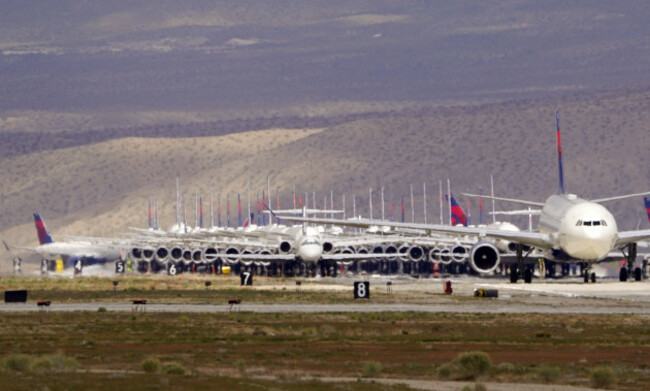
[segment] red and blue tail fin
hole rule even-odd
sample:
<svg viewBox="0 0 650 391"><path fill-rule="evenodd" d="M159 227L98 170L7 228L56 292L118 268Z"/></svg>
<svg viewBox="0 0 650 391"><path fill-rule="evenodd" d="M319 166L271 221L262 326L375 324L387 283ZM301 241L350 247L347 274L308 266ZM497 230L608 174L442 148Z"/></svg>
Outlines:
<svg viewBox="0 0 650 391"><path fill-rule="evenodd" d="M562 153L561 144L560 125L559 114L559 110L556 110L555 115L556 113L557 144L558 163L559 177L559 190L561 194L565 194L564 181L563 172Z"/></svg>
<svg viewBox="0 0 650 391"><path fill-rule="evenodd" d="M34 213L34 218L37 235L39 240L39 244L41 245L49 243L53 243L53 239L49 233L45 224L41 217L38 213Z"/></svg>
<svg viewBox="0 0 650 391"><path fill-rule="evenodd" d="M460 224L467 226L468 221L466 216L463 210L460 206L455 199L452 193L451 198L451 221L453 226Z"/></svg>
<svg viewBox="0 0 650 391"><path fill-rule="evenodd" d="M647 212L649 223L650 221L650 198L648 197L644 197L646 212Z"/></svg>

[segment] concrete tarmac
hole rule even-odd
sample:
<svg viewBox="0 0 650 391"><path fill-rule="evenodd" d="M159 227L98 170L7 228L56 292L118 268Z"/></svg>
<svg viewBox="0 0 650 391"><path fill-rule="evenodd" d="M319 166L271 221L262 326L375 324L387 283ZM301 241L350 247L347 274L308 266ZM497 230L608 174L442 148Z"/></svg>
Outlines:
<svg viewBox="0 0 650 391"><path fill-rule="evenodd" d="M495 313L533 313L618 314L639 314L650 315L650 281L620 283L614 280L603 280L594 284L584 284L578 278L555 281L536 280L531 284L512 284L499 280L470 277L460 277L451 280L454 291L453 295L442 295L442 279L431 279L389 278L376 276L313 279L303 284L301 289L322 292L325 297L329 291L350 291L350 304L301 303L294 304L260 303L242 303L231 307L226 303L210 304L162 303L150 302L145 306L134 307L130 301L113 301L78 303L53 303L47 308L38 308L34 301L23 304L0 304L0 312L36 312L40 310L57 312L86 311L97 312L101 306L108 311L128 312L137 311L155 312L224 313L231 311L241 311L263 313L283 313L392 312ZM352 283L361 280L371 281L371 298L367 300L353 300ZM252 287L257 290L274 289L295 289L295 282L286 281L273 281ZM500 293L498 298L474 298L474 290L479 288L496 289ZM393 293L391 303L383 303L374 292L386 292L389 279ZM403 304L398 303L404 297Z"/></svg>

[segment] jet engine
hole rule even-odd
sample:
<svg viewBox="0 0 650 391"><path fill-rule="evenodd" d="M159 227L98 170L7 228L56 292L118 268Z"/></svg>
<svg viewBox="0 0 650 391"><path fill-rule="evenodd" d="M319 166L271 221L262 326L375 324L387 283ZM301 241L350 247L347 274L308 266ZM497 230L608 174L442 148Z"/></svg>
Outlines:
<svg viewBox="0 0 650 391"><path fill-rule="evenodd" d="M142 259L147 260L145 261L150 261L153 259L155 252L156 251L152 248L146 248L142 249Z"/></svg>
<svg viewBox="0 0 650 391"><path fill-rule="evenodd" d="M156 250L155 258L157 261L164 262L167 258L169 255L169 251L166 247L162 246Z"/></svg>
<svg viewBox="0 0 650 391"><path fill-rule="evenodd" d="M440 260L440 254L441 250L439 248L435 247L433 248L431 248L428 254L428 257L429 261L434 262L439 262Z"/></svg>
<svg viewBox="0 0 650 391"><path fill-rule="evenodd" d="M225 250L225 254L228 255L238 255L240 252L238 248L234 247L229 247ZM229 263L235 263L240 260L238 259L240 258L227 257L226 256L226 261Z"/></svg>
<svg viewBox="0 0 650 391"><path fill-rule="evenodd" d="M412 248L408 245L406 244L402 244L397 250L398 253L401 260L405 261L409 260L408 256L410 248Z"/></svg>
<svg viewBox="0 0 650 391"><path fill-rule="evenodd" d="M424 258L425 252L423 248L419 246L415 245L415 246L410 247L408 251L408 256L410 260L414 262L418 262L422 260Z"/></svg>
<svg viewBox="0 0 650 391"><path fill-rule="evenodd" d="M356 248L356 253L359 254L368 254L370 252L368 248L363 246L360 246Z"/></svg>
<svg viewBox="0 0 650 391"><path fill-rule="evenodd" d="M142 249L135 247L131 249L131 256L132 256L134 260L140 260L142 257Z"/></svg>
<svg viewBox="0 0 650 391"><path fill-rule="evenodd" d="M196 262L200 262L202 260L203 256L203 251L199 249L195 249L193 250L192 251L192 261Z"/></svg>
<svg viewBox="0 0 650 391"><path fill-rule="evenodd" d="M281 254L286 254L290 253L293 247L289 241L282 241L279 246L279 250Z"/></svg>
<svg viewBox="0 0 650 391"><path fill-rule="evenodd" d="M441 249L439 254L440 262L446 265L450 264L452 262L451 251L449 248L444 248L442 249Z"/></svg>
<svg viewBox="0 0 650 391"><path fill-rule="evenodd" d="M177 247L173 247L170 252L170 257L174 262L178 261L182 259L183 251L181 248Z"/></svg>
<svg viewBox="0 0 650 391"><path fill-rule="evenodd" d="M203 255L203 260L207 262L211 262L217 259L218 255L218 251L216 248L212 247L208 247L204 250Z"/></svg>
<svg viewBox="0 0 650 391"><path fill-rule="evenodd" d="M327 242L327 241L322 243L323 251L323 253L327 253L328 254L332 252L334 248L333 244L331 242Z"/></svg>
<svg viewBox="0 0 650 391"><path fill-rule="evenodd" d="M452 256L453 261L457 262L461 262L465 260L466 258L467 253L467 249L464 247L459 245L455 245L451 250Z"/></svg>
<svg viewBox="0 0 650 391"><path fill-rule="evenodd" d="M384 248L384 252L387 256L388 260L397 260L396 255L398 251L397 247L393 245L388 245Z"/></svg>
<svg viewBox="0 0 650 391"><path fill-rule="evenodd" d="M472 268L476 271L482 274L492 273L498 266L500 262L500 257L498 248L492 242L479 242L472 247L470 253L470 263Z"/></svg>

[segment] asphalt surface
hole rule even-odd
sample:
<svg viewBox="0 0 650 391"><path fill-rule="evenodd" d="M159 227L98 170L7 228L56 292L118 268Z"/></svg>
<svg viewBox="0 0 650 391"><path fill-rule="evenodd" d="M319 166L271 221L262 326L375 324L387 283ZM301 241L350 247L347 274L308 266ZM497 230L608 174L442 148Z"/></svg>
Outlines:
<svg viewBox="0 0 650 391"><path fill-rule="evenodd" d="M451 280L454 291L452 295L442 295L442 279L389 279L383 277L359 277L315 280L304 282L300 289L319 292L350 291L350 304L305 303L301 304L251 303L244 302L231 306L226 303L212 304L160 303L150 301L146 306L135 306L129 301L110 301L79 303L62 303L54 302L48 307L38 308L35 302L12 304L0 303L0 312L36 312L40 310L61 312L80 311L97 312L101 306L108 311L130 312L134 311L163 312L212 313L235 311L271 313L380 312L384 311L397 312L489 313L555 313L598 314L650 314L650 282L620 282L606 279L594 284L584 284L578 279L547 282L538 280L530 284L511 284L498 280L486 280L478 278L462 278ZM352 284L358 280L371 281L371 299L353 299ZM386 292L388 279L396 299L404 297L404 304L382 303L373 298L372 292ZM499 298L474 298L474 291L480 288L498 290ZM295 289L295 282L290 285L270 282L253 287L253 289Z"/></svg>

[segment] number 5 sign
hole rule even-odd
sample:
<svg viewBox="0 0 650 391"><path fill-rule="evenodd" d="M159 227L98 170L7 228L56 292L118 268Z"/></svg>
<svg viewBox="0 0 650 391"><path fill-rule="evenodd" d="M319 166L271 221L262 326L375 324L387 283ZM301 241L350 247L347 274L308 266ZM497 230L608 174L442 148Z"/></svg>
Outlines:
<svg viewBox="0 0 650 391"><path fill-rule="evenodd" d="M354 299L369 299L370 297L370 285L369 281L356 281L358 282L354 282Z"/></svg>

